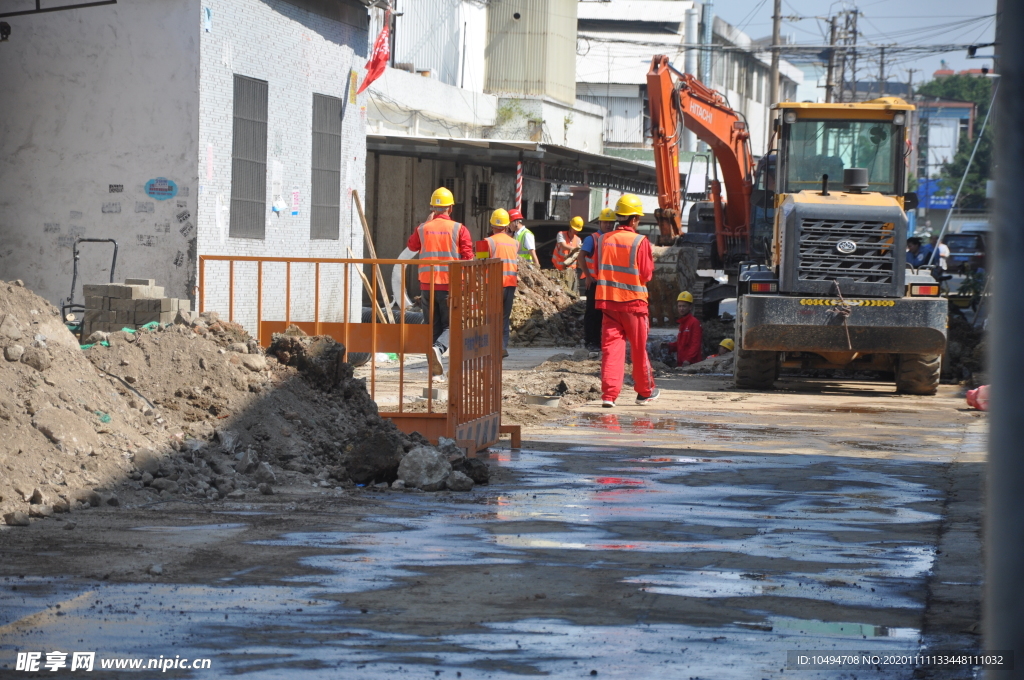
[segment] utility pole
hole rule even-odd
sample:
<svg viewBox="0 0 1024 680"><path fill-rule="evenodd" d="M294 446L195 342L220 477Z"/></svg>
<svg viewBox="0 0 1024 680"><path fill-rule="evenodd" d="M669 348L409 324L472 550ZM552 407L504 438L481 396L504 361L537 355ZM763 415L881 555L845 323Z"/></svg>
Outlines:
<svg viewBox="0 0 1024 680"><path fill-rule="evenodd" d="M834 81L835 71L836 41L837 29L835 16L830 18L830 44L827 71L826 84L826 103L831 103L834 101L835 79Z"/></svg>
<svg viewBox="0 0 1024 680"><path fill-rule="evenodd" d="M770 72L770 91L769 104L773 105L779 102L779 77L781 14L781 0L774 0L773 28L772 35L772 50Z"/></svg>
<svg viewBox="0 0 1024 680"><path fill-rule="evenodd" d="M908 77L907 100L909 102L911 102L913 98L913 72L920 70L911 68L908 71Z"/></svg>
<svg viewBox="0 0 1024 680"><path fill-rule="evenodd" d="M884 45L880 47L879 78L879 84L880 96L884 97L886 93L885 74L885 47Z"/></svg>
<svg viewBox="0 0 1024 680"><path fill-rule="evenodd" d="M858 36L857 25L857 21L859 10L855 9L851 10L852 18L852 42L853 46L852 63L852 86L851 101L856 101L858 92L857 83L857 40Z"/></svg>

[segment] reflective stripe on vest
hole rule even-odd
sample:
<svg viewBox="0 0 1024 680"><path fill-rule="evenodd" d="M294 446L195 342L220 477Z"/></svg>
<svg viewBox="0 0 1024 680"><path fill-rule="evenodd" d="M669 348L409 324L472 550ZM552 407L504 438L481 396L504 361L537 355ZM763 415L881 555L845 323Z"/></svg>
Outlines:
<svg viewBox="0 0 1024 680"><path fill-rule="evenodd" d="M435 218L419 225L417 229L420 241L419 260L424 261L430 260L449 261L459 259L458 248L458 234L462 225L454 221L441 218ZM448 267L444 265L419 265L419 279L421 283L429 285L433 279L435 285L449 283Z"/></svg>
<svg viewBox="0 0 1024 680"><path fill-rule="evenodd" d="M641 280L637 263L637 253L644 236L625 230L615 230L595 239L594 256L593 260L596 266L596 300L627 302L637 300L648 300L647 288Z"/></svg>
<svg viewBox="0 0 1024 680"><path fill-rule="evenodd" d="M560 232L565 242L561 243L556 243L552 256L552 264L558 270L562 270L566 269L565 260L574 248L578 248L581 243L575 233L565 232ZM576 262L573 262L568 268L576 268Z"/></svg>
<svg viewBox="0 0 1024 680"><path fill-rule="evenodd" d="M496 234L484 240L488 245L489 257L501 260L503 269L502 287L516 287L518 280L518 259L517 255L519 246L516 240L504 234Z"/></svg>

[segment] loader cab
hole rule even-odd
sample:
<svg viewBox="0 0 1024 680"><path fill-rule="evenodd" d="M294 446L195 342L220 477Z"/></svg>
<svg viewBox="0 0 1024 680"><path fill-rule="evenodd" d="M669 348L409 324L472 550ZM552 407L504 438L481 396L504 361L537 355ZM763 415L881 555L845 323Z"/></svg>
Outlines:
<svg viewBox="0 0 1024 680"><path fill-rule="evenodd" d="M759 262L765 262L770 255L770 242L774 225L776 182L776 154L772 153L764 156L759 160L755 168L754 185L751 195L751 249L753 258Z"/></svg>
<svg viewBox="0 0 1024 680"><path fill-rule="evenodd" d="M897 198L902 206L906 177L906 129L913 106L895 98L882 98L863 103L835 104L779 103L779 124L778 205L784 195L805 192L844 193L844 169L865 168L869 179L863 192L878 193Z"/></svg>

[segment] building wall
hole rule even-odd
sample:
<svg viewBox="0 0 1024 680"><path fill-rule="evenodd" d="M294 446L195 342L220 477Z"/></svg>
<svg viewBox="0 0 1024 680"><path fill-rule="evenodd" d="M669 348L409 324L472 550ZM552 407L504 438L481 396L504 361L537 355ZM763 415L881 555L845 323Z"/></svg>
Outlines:
<svg viewBox="0 0 1024 680"><path fill-rule="evenodd" d="M570 105L575 101L576 25L576 0L507 0L500 3L491 4L488 14L488 43L485 56L486 60L485 90L500 95L529 95L546 96Z"/></svg>
<svg viewBox="0 0 1024 680"><path fill-rule="evenodd" d="M428 78L390 67L365 93L369 124L372 130L379 133L394 132L402 134L453 137L482 137L482 128L494 124L498 99L494 96L445 84L433 78Z"/></svg>
<svg viewBox="0 0 1024 680"><path fill-rule="evenodd" d="M188 297L188 282L194 270L194 229L182 235L178 215L196 212L199 115L199 0L122 0L119 4L7 19L13 29L10 41L1 45L0 90L3 94L0 117L0 279L23 279L26 285L55 304L69 295L72 275L72 243L76 237L115 238L119 245L116 277L153 277L173 297ZM83 244L76 301L82 303L81 284L109 280L110 244ZM153 178L168 178L179 188L175 197L160 201L146 194L145 185Z"/></svg>
<svg viewBox="0 0 1024 680"><path fill-rule="evenodd" d="M214 4L209 32L201 26L201 77L198 151L190 160L199 169L198 254L206 255L271 256L330 258L362 257L364 240L352 191L357 191L364 200L366 93L356 98L349 88L352 69L362 78L369 37L365 26L329 18L281 0L219 0ZM235 74L268 81L268 121L266 223L265 239L232 238L229 234L232 159L233 79ZM316 93L345 99L342 129L341 220L338 240L310 240L312 95ZM235 267L235 318L252 330L256 317L256 264L240 263ZM291 320L313 320L315 282L312 265L292 266L290 313ZM339 265L321 267L321 321L341 320L344 303L345 278ZM285 319L285 265L267 265L263 272L263 319ZM209 263L205 270L206 307L226 313L228 304L227 266L221 263ZM355 269L349 272L350 311L354 319L361 305L361 289ZM286 209L278 214L270 210L275 199L283 199Z"/></svg>
<svg viewBox="0 0 1024 680"><path fill-rule="evenodd" d="M476 0L397 0L394 9L402 15L395 18L395 39L393 63L410 65L413 71L428 71L431 79L475 92L482 92L484 74L483 63L487 26L487 6ZM383 9L374 9L377 31L382 19Z"/></svg>

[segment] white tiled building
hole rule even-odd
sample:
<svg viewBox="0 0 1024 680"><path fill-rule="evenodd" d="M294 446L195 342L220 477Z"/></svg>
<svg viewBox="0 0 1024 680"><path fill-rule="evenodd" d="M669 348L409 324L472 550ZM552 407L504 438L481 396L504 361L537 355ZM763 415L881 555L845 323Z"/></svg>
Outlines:
<svg viewBox="0 0 1024 680"><path fill-rule="evenodd" d="M7 93L0 129L0 279L18 278L56 304L68 296L71 279L71 244L76 236L117 239L120 247L116 276L154 278L174 297L195 297L198 255L338 257L362 253L362 231L353 205L352 190L364 193L366 100L353 94L367 57L367 5L354 0L122 0L118 4L11 18L12 39L1 46L0 90ZM235 267L235 318L251 326L255 318L255 265ZM79 283L105 281L109 274L109 250L83 245ZM264 269L264 319L283 314L283 266ZM212 262L206 269L207 308L227 311L227 267ZM291 318L312 319L312 278L296 268L292 286ZM322 319L336 318L341 299L322 273Z"/></svg>

